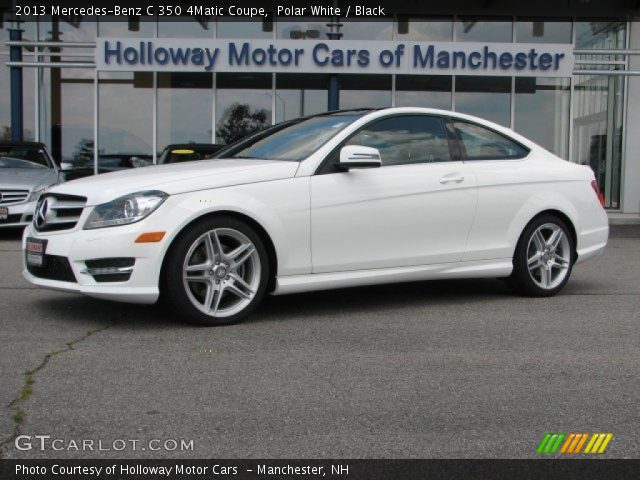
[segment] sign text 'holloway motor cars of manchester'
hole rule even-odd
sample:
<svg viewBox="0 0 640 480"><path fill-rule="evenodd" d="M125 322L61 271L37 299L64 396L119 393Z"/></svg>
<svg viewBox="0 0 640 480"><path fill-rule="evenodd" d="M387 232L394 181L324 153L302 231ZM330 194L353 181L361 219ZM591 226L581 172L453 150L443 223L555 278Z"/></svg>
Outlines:
<svg viewBox="0 0 640 480"><path fill-rule="evenodd" d="M255 72L259 71L309 73L367 73L457 74L529 76L571 76L574 65L573 54L571 45L494 43L418 42L363 41L357 42L325 41L303 42L295 40L236 40L154 39L98 38L95 61L98 70L131 71L182 71Z"/></svg>

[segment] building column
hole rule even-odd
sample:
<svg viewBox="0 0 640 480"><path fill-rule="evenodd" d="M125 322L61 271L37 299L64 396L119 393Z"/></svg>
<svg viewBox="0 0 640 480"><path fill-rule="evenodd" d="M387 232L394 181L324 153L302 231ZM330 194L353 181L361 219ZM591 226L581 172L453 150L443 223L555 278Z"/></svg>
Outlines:
<svg viewBox="0 0 640 480"><path fill-rule="evenodd" d="M23 129L24 125L23 118L23 76L22 67L10 67L10 83L11 127L11 135L12 141L23 141ZM18 46L10 46L10 61L15 62L22 62L22 47ZM9 28L10 41L21 41L23 29L15 28Z"/></svg>
<svg viewBox="0 0 640 480"><path fill-rule="evenodd" d="M625 213L640 214L640 135L636 134L640 131L640 76L628 76L626 81L628 82L627 95L625 99L626 107L625 141L622 194L621 211ZM640 50L640 21L630 22L629 42L630 49ZM629 67L630 71L640 71L640 55L630 55Z"/></svg>

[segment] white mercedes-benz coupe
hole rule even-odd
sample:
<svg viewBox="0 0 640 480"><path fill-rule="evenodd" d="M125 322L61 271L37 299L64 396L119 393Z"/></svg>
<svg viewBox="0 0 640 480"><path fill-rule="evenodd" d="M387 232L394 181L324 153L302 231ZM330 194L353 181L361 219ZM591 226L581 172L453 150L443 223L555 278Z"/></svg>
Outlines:
<svg viewBox="0 0 640 480"><path fill-rule="evenodd" d="M85 178L54 187L40 198L33 223L23 233L24 275L31 284L113 300L152 304L162 297L183 319L207 325L229 324L243 318L257 306L266 292L281 294L392 282L478 277L503 277L516 292L530 296L550 296L564 288L575 264L601 253L608 240L608 222L591 169L565 161L511 130L478 118L448 111L419 108L392 108L331 112L281 123L224 148L215 159L148 167Z"/></svg>

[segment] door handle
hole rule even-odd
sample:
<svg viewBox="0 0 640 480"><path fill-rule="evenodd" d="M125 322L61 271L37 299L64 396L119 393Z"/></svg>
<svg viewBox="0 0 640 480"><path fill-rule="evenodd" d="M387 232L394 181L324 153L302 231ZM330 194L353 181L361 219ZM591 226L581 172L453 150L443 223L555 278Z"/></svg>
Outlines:
<svg viewBox="0 0 640 480"><path fill-rule="evenodd" d="M456 183L460 183L464 181L464 176L456 174L451 174L445 176L440 179L440 183L443 184Z"/></svg>

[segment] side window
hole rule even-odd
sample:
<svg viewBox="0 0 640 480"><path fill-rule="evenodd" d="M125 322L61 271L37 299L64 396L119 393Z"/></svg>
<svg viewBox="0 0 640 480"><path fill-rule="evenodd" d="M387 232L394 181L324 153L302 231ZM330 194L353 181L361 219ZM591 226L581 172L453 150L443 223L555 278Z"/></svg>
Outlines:
<svg viewBox="0 0 640 480"><path fill-rule="evenodd" d="M465 158L469 160L496 159L508 159L521 158L529 154L527 149L502 135L481 126L474 124L465 122L453 121L454 127L466 152Z"/></svg>
<svg viewBox="0 0 640 480"><path fill-rule="evenodd" d="M360 145L377 148L380 152L383 166L417 163L451 161L449 146L442 119L438 117L422 115L408 115L383 119L365 127L348 140L345 145Z"/></svg>

